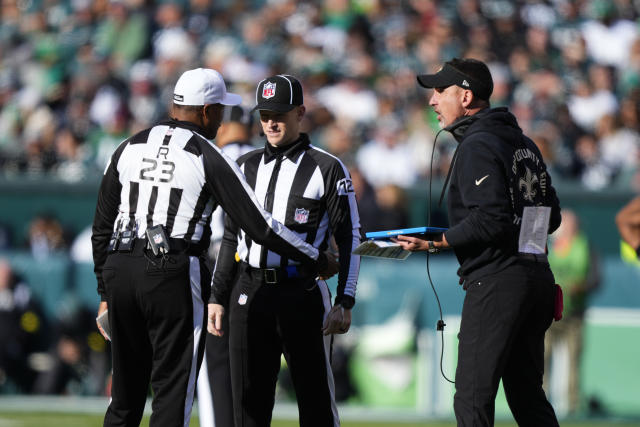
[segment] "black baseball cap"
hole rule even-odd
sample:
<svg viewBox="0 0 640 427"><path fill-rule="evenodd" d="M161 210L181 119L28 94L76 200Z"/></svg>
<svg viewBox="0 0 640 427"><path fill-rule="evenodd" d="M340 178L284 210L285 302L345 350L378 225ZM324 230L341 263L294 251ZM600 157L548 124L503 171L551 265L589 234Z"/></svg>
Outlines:
<svg viewBox="0 0 640 427"><path fill-rule="evenodd" d="M442 68L434 74L417 75L418 84L426 88L445 88L452 85L456 85L465 89L471 90L474 95L480 99L485 100L489 100L493 90L493 82L491 74L488 67L481 61L474 59L463 59L455 58L450 61L445 62Z"/></svg>
<svg viewBox="0 0 640 427"><path fill-rule="evenodd" d="M303 93L301 84L295 77L288 75L275 75L262 80L258 85L256 92L256 106L253 110L267 110L279 112L287 112L291 110L296 106L303 105Z"/></svg>

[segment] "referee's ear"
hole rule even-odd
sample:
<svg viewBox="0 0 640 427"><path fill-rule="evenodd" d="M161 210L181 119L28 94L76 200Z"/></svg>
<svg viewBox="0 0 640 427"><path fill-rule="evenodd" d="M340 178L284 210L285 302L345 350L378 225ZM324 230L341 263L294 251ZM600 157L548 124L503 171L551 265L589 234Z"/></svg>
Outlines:
<svg viewBox="0 0 640 427"><path fill-rule="evenodd" d="M306 111L306 109L304 105L300 105L297 109L297 115L298 121L301 121Z"/></svg>
<svg viewBox="0 0 640 427"><path fill-rule="evenodd" d="M201 113L201 121L202 127L206 127L210 122L214 122L216 121L216 117L212 114L214 109L210 108L215 104L206 104L202 106Z"/></svg>

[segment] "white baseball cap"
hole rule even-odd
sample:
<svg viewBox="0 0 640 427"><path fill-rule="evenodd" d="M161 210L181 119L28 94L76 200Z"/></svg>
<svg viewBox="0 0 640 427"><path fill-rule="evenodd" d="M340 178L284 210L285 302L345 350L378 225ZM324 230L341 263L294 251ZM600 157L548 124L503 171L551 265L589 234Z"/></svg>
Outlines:
<svg viewBox="0 0 640 427"><path fill-rule="evenodd" d="M242 102L240 95L227 92L224 80L220 73L212 69L197 68L183 73L176 83L173 96L173 104L198 106L211 104L238 105Z"/></svg>

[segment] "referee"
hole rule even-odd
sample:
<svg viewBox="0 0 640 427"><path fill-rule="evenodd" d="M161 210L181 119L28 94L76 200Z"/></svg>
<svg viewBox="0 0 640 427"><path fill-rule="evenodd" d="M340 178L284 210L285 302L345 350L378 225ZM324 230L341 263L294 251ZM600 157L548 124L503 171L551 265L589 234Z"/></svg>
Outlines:
<svg viewBox="0 0 640 427"><path fill-rule="evenodd" d="M328 153L311 145L308 136L298 130L305 111L302 88L298 80L288 75L276 75L259 82L256 97L263 132L267 140L263 148L241 156L238 161L249 183L267 211L320 251L327 249L333 236L338 247L340 267L335 305L331 307L329 290L324 280L316 280L316 274L285 253L270 250L254 240L234 218L227 218L224 236L215 270L210 307L215 315L215 324L209 323L209 331L216 335L222 334L221 321L225 305L229 309L231 369L235 425L241 427L270 425L281 355L285 355L297 397L300 426L339 426L339 420L335 403L333 376L330 364L331 334L347 332L350 325L360 261L352 252L360 241L358 211L349 173L341 161Z"/></svg>
<svg viewBox="0 0 640 427"><path fill-rule="evenodd" d="M99 293L101 297L98 315L107 310L111 331L113 366L112 399L104 419L104 426L139 426L150 382L153 393L151 426L189 425L196 378L204 346L202 330L206 319L203 301L209 300L210 276L201 257L210 243L210 213L219 205L256 240L300 262L311 271L325 271L336 263L277 222L260 206L236 165L207 140L215 137L221 120L223 105L235 105L241 102L239 95L228 93L221 75L213 70L200 68L185 72L176 83L173 96L172 119L140 132L121 143L112 156L101 183L93 226L92 244Z"/></svg>

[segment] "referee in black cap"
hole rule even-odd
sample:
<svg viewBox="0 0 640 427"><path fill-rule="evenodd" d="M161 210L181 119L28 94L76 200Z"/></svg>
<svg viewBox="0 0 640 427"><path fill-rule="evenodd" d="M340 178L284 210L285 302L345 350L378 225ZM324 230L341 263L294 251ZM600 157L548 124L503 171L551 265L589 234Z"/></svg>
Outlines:
<svg viewBox="0 0 640 427"><path fill-rule="evenodd" d="M92 240L95 269L101 301L98 314L108 313L112 345L113 371L112 398L104 420L104 426L139 426L150 383L153 394L151 426L189 426L197 374L204 347L203 331L208 317L204 305L210 294L210 275L201 256L210 244L210 214L219 205L256 241L300 262L310 272L334 273L334 261L279 223L261 207L236 164L207 140L215 137L221 120L223 105L235 105L241 102L239 95L227 93L222 76L214 70L198 68L184 73L175 85L171 119L138 133L121 143L112 156L101 183L93 226Z"/></svg>
<svg viewBox="0 0 640 427"><path fill-rule="evenodd" d="M434 90L429 102L436 113L442 127L453 134L459 144L450 167L451 182L448 200L449 228L437 242L402 235L397 240L406 249L414 251L453 248L460 264L458 274L466 292L459 335L458 360L455 381L454 411L459 426L494 426L494 404L500 380L502 380L509 406L519 426L551 427L559 424L542 388L544 364L544 335L553 320L557 288L545 254L547 235L557 229L561 220L559 202L541 154L533 141L524 135L515 118L506 108L491 108L489 101L494 85L487 65L478 60L453 58L434 74L417 76L419 84Z"/></svg>
<svg viewBox="0 0 640 427"><path fill-rule="evenodd" d="M268 248L251 238L233 218L228 219L215 271L211 299L213 310L219 319L228 309L230 320L230 344L235 423L236 427L270 426L276 385L282 353L287 361L297 398L301 426L339 426L339 421L334 395L334 386L330 360L332 334L346 332L350 326L359 269L359 256L351 254L360 242L358 210L349 172L339 159L311 144L307 134L300 132L300 124L305 112L302 87L297 79L289 75L276 75L261 81L257 86L256 101L266 142L263 148L241 156L238 163L265 209L307 242L322 251L328 248L333 237L338 247L340 267L335 305L331 306L330 293L325 281L286 254ZM221 334L222 328L215 328L209 332Z"/></svg>

